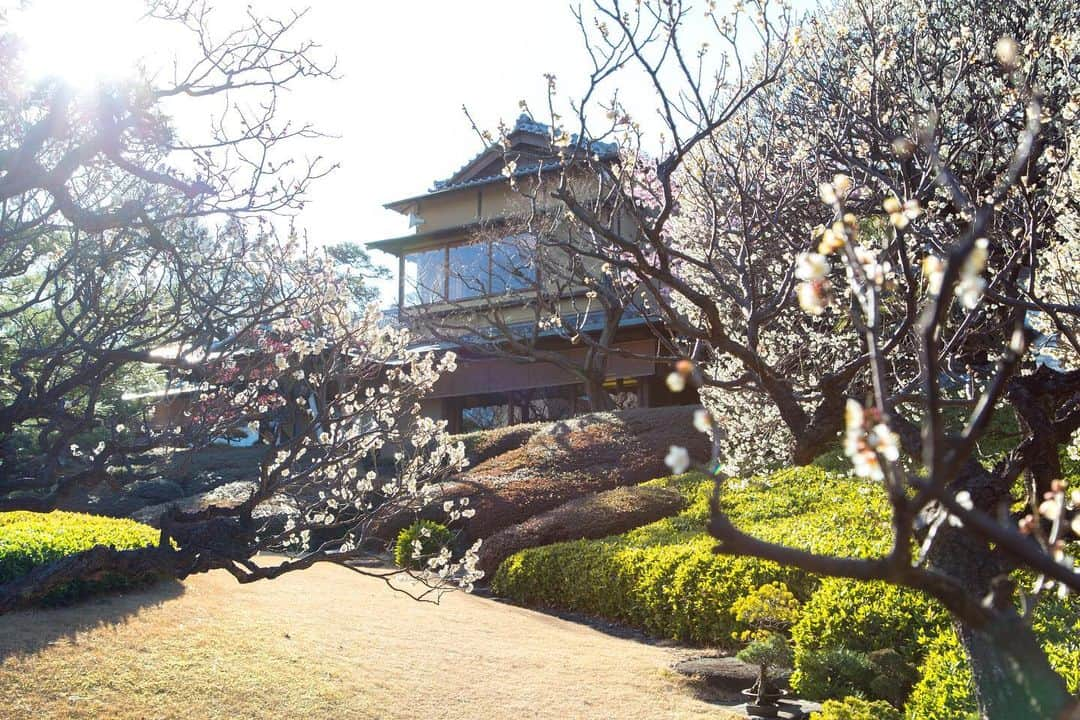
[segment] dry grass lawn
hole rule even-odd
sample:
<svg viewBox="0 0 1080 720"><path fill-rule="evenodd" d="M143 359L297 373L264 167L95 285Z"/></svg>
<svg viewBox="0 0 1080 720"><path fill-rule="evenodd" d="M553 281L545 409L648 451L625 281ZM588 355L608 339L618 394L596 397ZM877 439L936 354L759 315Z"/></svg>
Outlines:
<svg viewBox="0 0 1080 720"><path fill-rule="evenodd" d="M676 651L620 638L533 611L459 593L444 596L440 606L418 603L376 581L328 565L243 587L221 571L123 596L94 600L69 608L0 615L0 716L3 720L67 718L229 718L375 718L382 719L589 718L724 718L725 712L699 699L669 668Z"/></svg>

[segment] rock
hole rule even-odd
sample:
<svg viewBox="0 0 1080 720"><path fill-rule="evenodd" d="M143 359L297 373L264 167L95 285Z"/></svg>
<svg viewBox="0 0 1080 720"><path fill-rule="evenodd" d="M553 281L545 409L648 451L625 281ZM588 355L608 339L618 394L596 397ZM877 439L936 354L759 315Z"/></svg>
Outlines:
<svg viewBox="0 0 1080 720"><path fill-rule="evenodd" d="M479 551L479 567L489 580L504 559L521 550L570 540L599 538L627 531L677 513L686 505L682 496L674 490L649 486L622 487L573 500L518 524L503 529L485 539Z"/></svg>
<svg viewBox="0 0 1080 720"><path fill-rule="evenodd" d="M754 685L758 675L758 667L742 661L735 657L702 657L676 663L672 669L683 675L701 679L711 687L733 693L737 693ZM773 671L770 676L771 680L781 687L785 687L790 677L790 672L781 672Z"/></svg>
<svg viewBox="0 0 1080 720"><path fill-rule="evenodd" d="M185 495L183 488L177 483L161 477L155 477L149 479L137 481L128 488L126 494L153 503L160 503L178 499Z"/></svg>

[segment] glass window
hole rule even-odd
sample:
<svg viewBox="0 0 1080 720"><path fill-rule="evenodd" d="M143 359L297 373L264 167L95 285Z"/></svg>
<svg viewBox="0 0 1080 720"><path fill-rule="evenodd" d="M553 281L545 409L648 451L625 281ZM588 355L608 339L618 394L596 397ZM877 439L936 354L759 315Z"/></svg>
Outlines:
<svg viewBox="0 0 1080 720"><path fill-rule="evenodd" d="M462 432L468 432L505 427L508 423L507 404L499 404L466 408L462 409Z"/></svg>
<svg viewBox="0 0 1080 720"><path fill-rule="evenodd" d="M536 246L535 237L526 233L507 237L492 243L492 274L491 291L496 294L525 289L534 285L536 281L536 266L535 262Z"/></svg>
<svg viewBox="0 0 1080 720"><path fill-rule="evenodd" d="M434 302L444 298L445 290L445 248L405 254L404 269L404 305L414 305Z"/></svg>
<svg viewBox="0 0 1080 720"><path fill-rule="evenodd" d="M455 300L480 297L488 294L490 285L489 280L489 247L487 243L475 243L451 247L449 251L449 300Z"/></svg>

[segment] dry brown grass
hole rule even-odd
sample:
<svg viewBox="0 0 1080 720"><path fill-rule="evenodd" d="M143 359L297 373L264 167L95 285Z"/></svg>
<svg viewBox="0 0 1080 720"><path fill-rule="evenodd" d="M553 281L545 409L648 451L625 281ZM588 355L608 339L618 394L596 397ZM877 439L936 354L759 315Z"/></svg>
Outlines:
<svg viewBox="0 0 1080 720"><path fill-rule="evenodd" d="M536 612L458 593L445 596L441 605L420 604L376 581L333 566L319 566L275 580L242 587L221 571L65 609L14 613L0 618L0 718L7 720L67 718L230 718L445 718L626 718L724 718L726 713L696 698L668 668L676 651L620 638Z"/></svg>

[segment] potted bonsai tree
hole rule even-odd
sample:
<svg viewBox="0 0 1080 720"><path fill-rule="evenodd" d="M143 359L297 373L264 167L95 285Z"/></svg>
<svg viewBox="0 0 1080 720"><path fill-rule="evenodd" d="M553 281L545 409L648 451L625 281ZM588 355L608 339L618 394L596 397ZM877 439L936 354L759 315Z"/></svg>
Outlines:
<svg viewBox="0 0 1080 720"><path fill-rule="evenodd" d="M740 660L758 666L759 670L756 683L742 692L753 701L747 703L747 712L758 717L777 717L779 709L776 702L786 694L770 678L770 671L791 669L792 663L792 652L785 633L797 621L799 613L799 602L782 583L771 583L763 586L733 603L732 611L737 621L748 628L736 637L749 643L735 656Z"/></svg>

